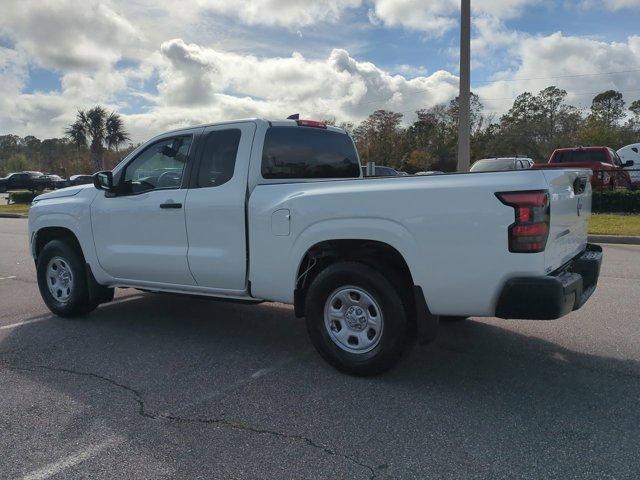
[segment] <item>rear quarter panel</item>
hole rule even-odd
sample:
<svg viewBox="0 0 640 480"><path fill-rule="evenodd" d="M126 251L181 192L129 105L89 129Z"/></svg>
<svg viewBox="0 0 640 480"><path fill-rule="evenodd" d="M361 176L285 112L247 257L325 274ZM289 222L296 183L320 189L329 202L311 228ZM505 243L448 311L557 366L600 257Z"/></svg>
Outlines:
<svg viewBox="0 0 640 480"><path fill-rule="evenodd" d="M306 251L316 243L333 239L369 239L387 243L400 252L409 266L415 284L422 287L432 313L447 315L493 315L499 291L506 280L514 276L544 274L544 254L513 254L508 251L507 229L514 221L514 210L498 201L494 192L543 189L547 187L543 172L526 170L510 172L461 174L426 177L407 177L258 185L251 194L248 205L250 257L249 276L254 297L291 303L298 269ZM273 211L288 209L290 216L290 235L273 235L271 221Z"/></svg>

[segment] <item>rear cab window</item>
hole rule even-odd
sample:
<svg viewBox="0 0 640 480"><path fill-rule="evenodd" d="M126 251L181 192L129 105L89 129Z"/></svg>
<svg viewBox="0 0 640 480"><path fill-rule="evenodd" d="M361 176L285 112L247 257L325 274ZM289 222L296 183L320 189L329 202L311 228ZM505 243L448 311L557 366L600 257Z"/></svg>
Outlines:
<svg viewBox="0 0 640 480"><path fill-rule="evenodd" d="M602 162L607 163L611 163L611 161L604 150L572 150L570 151L563 151L555 152L553 156L552 163L598 163Z"/></svg>
<svg viewBox="0 0 640 480"><path fill-rule="evenodd" d="M360 166L356 150L352 140L346 133L320 128L297 126L272 126L267 130L264 143L261 167L262 177L266 179L325 179L360 178Z"/></svg>

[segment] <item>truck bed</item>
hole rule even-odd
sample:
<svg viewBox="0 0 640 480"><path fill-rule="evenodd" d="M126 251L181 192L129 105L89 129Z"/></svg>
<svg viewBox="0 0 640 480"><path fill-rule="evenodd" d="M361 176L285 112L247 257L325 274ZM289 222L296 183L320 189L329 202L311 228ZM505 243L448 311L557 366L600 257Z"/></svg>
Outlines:
<svg viewBox="0 0 640 480"><path fill-rule="evenodd" d="M544 276L581 252L587 243L586 227L590 211L590 186L578 196L572 193L573 183L577 177L589 178L583 170L523 171L443 175L427 177L401 177L257 185L248 201L249 249L251 253L249 272L252 296L292 303L292 291L282 286L294 284L299 266L294 259L300 259L314 244L331 239L370 239L393 245L406 260L415 283L422 288L432 313L443 315L494 315L498 294L507 280L515 276ZM510 253L507 233L514 220L514 209L500 202L494 193L524 190L549 190L551 202L551 223L547 249L540 253ZM577 214L579 201L582 210Z"/></svg>

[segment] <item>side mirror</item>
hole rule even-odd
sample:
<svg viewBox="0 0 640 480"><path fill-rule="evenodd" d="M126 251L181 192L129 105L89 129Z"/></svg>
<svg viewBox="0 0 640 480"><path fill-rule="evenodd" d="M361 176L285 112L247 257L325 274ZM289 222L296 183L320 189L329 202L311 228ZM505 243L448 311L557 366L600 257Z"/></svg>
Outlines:
<svg viewBox="0 0 640 480"><path fill-rule="evenodd" d="M113 177L111 171L102 171L93 175L93 183L96 189L112 192L114 190L113 183Z"/></svg>
<svg viewBox="0 0 640 480"><path fill-rule="evenodd" d="M176 157L178 151L172 147L166 145L161 148L160 153L165 156L172 158Z"/></svg>
<svg viewBox="0 0 640 480"><path fill-rule="evenodd" d="M623 167L627 168L635 165L635 162L633 160L629 160L625 162L624 161Z"/></svg>

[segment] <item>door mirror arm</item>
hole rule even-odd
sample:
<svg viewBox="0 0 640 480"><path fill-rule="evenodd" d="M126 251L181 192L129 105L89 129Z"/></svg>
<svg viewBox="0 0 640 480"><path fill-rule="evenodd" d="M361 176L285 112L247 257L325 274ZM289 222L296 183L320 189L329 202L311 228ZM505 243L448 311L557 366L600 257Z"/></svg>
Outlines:
<svg viewBox="0 0 640 480"><path fill-rule="evenodd" d="M623 165L624 169L625 168L631 167L635 165L635 162L632 160L627 160Z"/></svg>

